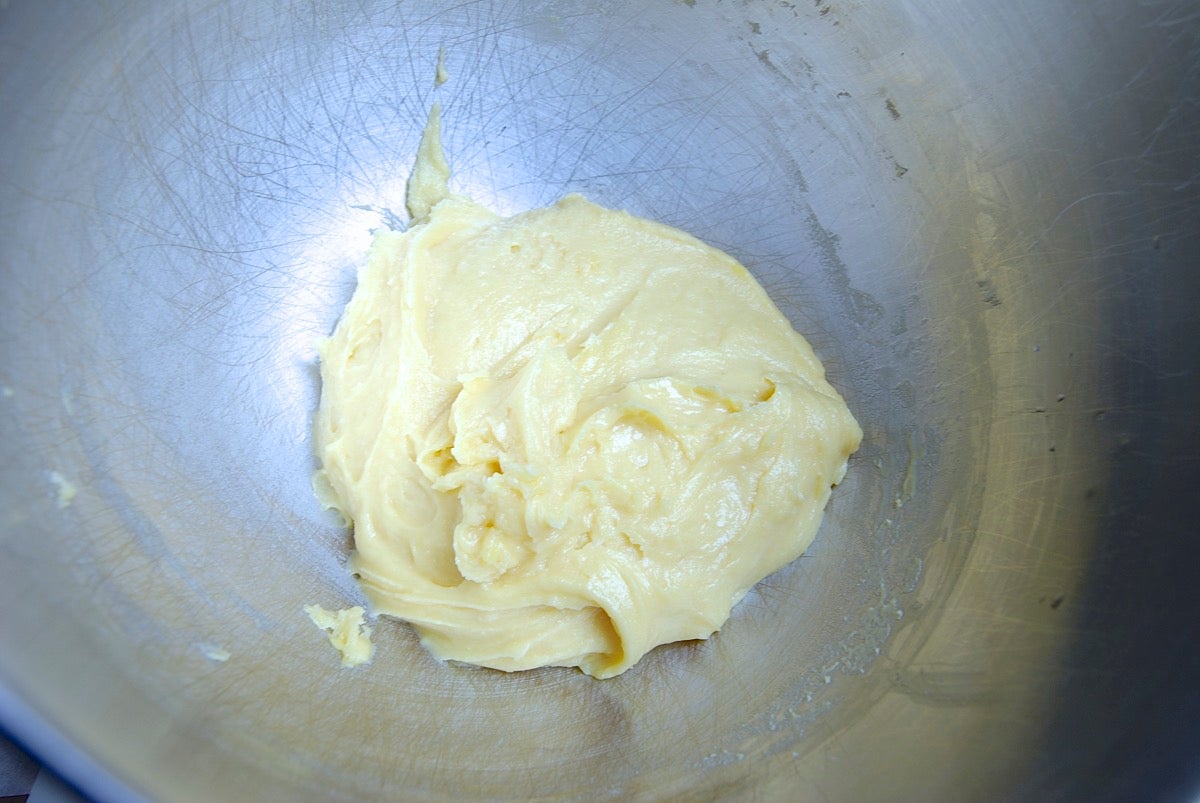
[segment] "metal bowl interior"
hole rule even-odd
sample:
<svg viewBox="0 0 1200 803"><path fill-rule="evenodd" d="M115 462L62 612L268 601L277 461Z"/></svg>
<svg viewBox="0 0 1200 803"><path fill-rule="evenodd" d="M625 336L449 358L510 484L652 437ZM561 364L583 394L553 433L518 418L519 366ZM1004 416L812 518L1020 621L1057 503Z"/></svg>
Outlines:
<svg viewBox="0 0 1200 803"><path fill-rule="evenodd" d="M392 797L933 799L1194 792L1200 736L1190 539L1197 516L1197 197L1200 66L1195 15L1184 2L1005 3L964 2L664 3L155 3L135 1L75 6L15 3L0 10L0 444L0 611L0 710L7 728L97 797L323 799ZM454 188L509 214L571 193L681 227L741 259L815 348L867 433L809 554L756 587L716 638L660 648L627 674L603 683L562 668L508 675L435 662L401 623L379 621L373 665L344 671L301 607L361 602L345 564L350 538L312 497L310 423L319 390L314 343L331 331L376 227L396 225L425 112L440 100ZM435 90L434 68L441 48L451 80Z"/></svg>

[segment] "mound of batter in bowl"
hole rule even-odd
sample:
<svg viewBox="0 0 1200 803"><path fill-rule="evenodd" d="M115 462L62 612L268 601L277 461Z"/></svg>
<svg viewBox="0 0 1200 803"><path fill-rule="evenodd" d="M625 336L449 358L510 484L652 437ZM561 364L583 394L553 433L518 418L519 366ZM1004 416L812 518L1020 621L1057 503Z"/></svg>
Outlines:
<svg viewBox="0 0 1200 803"><path fill-rule="evenodd" d="M465 197L448 194L435 108L409 186L410 229L380 232L337 329L321 350L322 397L315 427L321 494L354 524L354 565L374 612L408 620L433 655L509 671L549 665L578 666L598 679L620 674L658 644L709 637L751 586L801 555L816 533L832 485L840 481L863 434L816 357L742 265L683 232L569 195L552 206L504 218Z"/></svg>

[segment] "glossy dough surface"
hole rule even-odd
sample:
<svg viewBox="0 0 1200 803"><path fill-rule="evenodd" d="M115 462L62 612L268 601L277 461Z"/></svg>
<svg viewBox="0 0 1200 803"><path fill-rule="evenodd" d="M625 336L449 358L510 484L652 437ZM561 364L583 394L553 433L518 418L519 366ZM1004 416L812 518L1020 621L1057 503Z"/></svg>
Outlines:
<svg viewBox="0 0 1200 803"><path fill-rule="evenodd" d="M412 622L427 649L438 656L511 671L553 664L579 667L598 678L620 674L658 644L712 635L752 584L798 557L813 539L829 496L862 432L811 350L740 263L679 230L607 209L573 194L546 208L504 219L463 197L433 198L406 232L381 231L335 332L322 348L322 399L315 426L322 495L354 523L354 565L374 610Z"/></svg>

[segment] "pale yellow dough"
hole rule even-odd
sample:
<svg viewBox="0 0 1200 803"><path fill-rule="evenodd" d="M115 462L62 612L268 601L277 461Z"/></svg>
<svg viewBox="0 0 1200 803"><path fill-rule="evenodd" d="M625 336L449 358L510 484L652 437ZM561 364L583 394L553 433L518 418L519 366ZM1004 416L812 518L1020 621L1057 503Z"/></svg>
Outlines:
<svg viewBox="0 0 1200 803"><path fill-rule="evenodd" d="M322 397L315 428L323 497L353 522L356 551L353 564L374 611L408 620L434 655L509 671L551 665L577 666L599 678L620 674L660 643L706 638L726 621L733 606L757 581L797 558L814 538L832 485L840 481L863 434L806 341L796 333L748 272L731 257L675 229L568 196L552 206L504 219L464 197L446 196L444 159L416 167L408 201L416 222L407 232L380 231L351 301L321 353ZM441 153L434 116L421 151Z"/></svg>
<svg viewBox="0 0 1200 803"><path fill-rule="evenodd" d="M364 623L365 610L360 606L334 611L328 610L319 605L314 604L303 607L313 624L327 633L330 644L341 653L343 667L354 667L370 661L373 654L373 646L370 640L372 629Z"/></svg>

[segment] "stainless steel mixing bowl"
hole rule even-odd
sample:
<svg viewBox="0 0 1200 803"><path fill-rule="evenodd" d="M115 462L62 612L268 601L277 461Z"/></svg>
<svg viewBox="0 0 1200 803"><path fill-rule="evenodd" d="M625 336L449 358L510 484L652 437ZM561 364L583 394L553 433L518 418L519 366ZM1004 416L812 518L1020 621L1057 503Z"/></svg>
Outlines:
<svg viewBox="0 0 1200 803"><path fill-rule="evenodd" d="M5 728L94 796L113 799L624 798L834 799L1177 798L1200 786L1200 676L1193 541L1200 512L1197 355L1200 26L1194 3L1145 0L634 2L41 2L6 0L0 7L0 612L0 710ZM396 224L426 108L441 100L455 188L509 213L573 192L684 228L742 259L814 345L867 433L809 555L760 584L713 640L659 649L626 675L603 683L560 668L512 675L435 663L401 623L378 622L374 665L345 671L301 607L361 601L344 567L350 539L312 498L309 426L319 390L313 341L330 332L376 227ZM432 75L440 47L452 80L435 90Z"/></svg>

